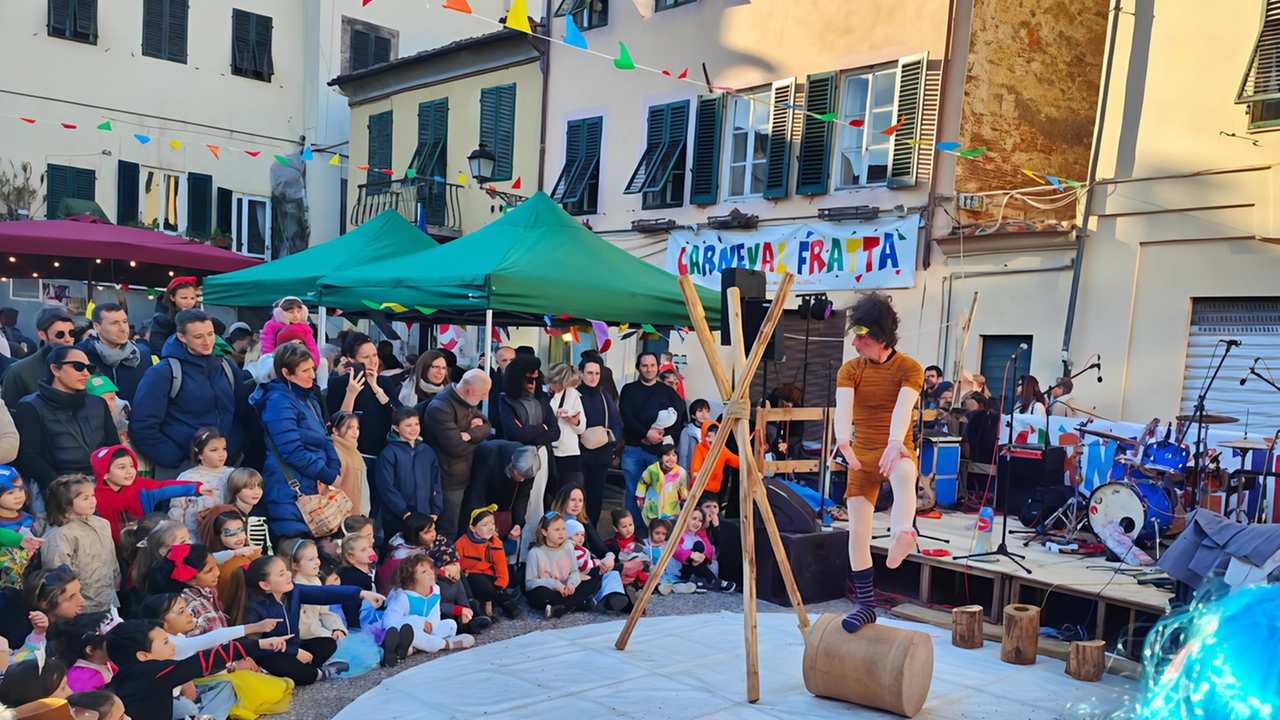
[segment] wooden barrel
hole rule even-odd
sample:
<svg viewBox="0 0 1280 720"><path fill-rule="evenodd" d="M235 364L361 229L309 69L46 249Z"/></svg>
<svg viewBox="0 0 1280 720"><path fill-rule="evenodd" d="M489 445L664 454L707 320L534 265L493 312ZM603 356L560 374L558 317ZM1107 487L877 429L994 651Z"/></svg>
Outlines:
<svg viewBox="0 0 1280 720"><path fill-rule="evenodd" d="M926 633L875 624L866 625L851 635L841 625L842 615L824 613L805 635L803 674L806 689L814 695L833 698L910 717L919 713L927 698L932 679L933 661L932 641Z"/></svg>

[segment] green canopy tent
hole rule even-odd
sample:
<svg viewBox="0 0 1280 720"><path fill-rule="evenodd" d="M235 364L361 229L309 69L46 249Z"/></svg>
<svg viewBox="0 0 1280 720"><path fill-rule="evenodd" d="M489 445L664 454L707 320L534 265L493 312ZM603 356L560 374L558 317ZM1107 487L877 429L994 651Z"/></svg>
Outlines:
<svg viewBox="0 0 1280 720"><path fill-rule="evenodd" d="M689 325L689 316L675 276L609 243L581 224L544 193L540 192L483 228L443 246L395 260L387 260L327 275L319 280L323 297L346 306L397 306L430 313L431 319L479 323L482 315L490 338L496 313L499 324L541 325L548 314L556 325L564 325L563 315L580 322L588 319L606 322L678 326ZM719 293L698 287L709 324L717 325L720 317Z"/></svg>
<svg viewBox="0 0 1280 720"><path fill-rule="evenodd" d="M350 310L362 310L366 307L357 300L353 303L332 302L327 296L315 296L318 280L328 274L383 261L395 263L399 258L440 246L437 242L393 210L388 210L347 233L329 241L295 254L238 271L212 276L204 279L203 298L205 303L230 306L268 306L281 297L292 295L304 298L310 296L322 305Z"/></svg>

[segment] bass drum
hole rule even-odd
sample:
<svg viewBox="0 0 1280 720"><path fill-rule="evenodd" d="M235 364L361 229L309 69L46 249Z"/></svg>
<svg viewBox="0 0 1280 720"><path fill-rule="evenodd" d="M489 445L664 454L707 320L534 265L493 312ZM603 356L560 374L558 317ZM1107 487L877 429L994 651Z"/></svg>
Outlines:
<svg viewBox="0 0 1280 720"><path fill-rule="evenodd" d="M1114 520L1128 537L1138 542L1151 542L1168 533L1174 521L1173 502L1160 486L1150 483L1109 482L1098 486L1090 495L1088 516L1091 528L1098 536L1109 521Z"/></svg>

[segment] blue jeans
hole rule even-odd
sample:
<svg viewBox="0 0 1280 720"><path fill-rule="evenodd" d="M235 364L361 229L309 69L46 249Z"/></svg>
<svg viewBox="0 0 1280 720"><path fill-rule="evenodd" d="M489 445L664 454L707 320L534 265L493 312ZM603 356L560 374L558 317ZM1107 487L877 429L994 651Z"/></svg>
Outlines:
<svg viewBox="0 0 1280 720"><path fill-rule="evenodd" d="M638 533L644 532L640 529L645 527L641 513L641 509L636 499L636 490L641 477L646 469L656 461L654 455L641 447L628 445L624 449L621 460L621 468L626 485L624 499L626 509L631 513Z"/></svg>

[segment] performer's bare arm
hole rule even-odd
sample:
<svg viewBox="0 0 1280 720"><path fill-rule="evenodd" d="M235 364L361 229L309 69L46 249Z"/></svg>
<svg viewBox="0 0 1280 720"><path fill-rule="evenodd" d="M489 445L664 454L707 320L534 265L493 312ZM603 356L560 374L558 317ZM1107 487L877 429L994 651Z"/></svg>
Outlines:
<svg viewBox="0 0 1280 720"><path fill-rule="evenodd" d="M905 449L904 441L906 434L909 430L913 412L919 398L919 391L906 387L902 387L899 392L891 418L889 438L886 448L879 463L879 469L884 476L889 477L896 463L901 457L910 459L914 456Z"/></svg>
<svg viewBox="0 0 1280 720"><path fill-rule="evenodd" d="M849 468L855 471L861 468L860 462L855 456L850 445L850 438L852 427L854 392L854 388L836 388L836 410L833 420L833 428L838 449L844 457Z"/></svg>

